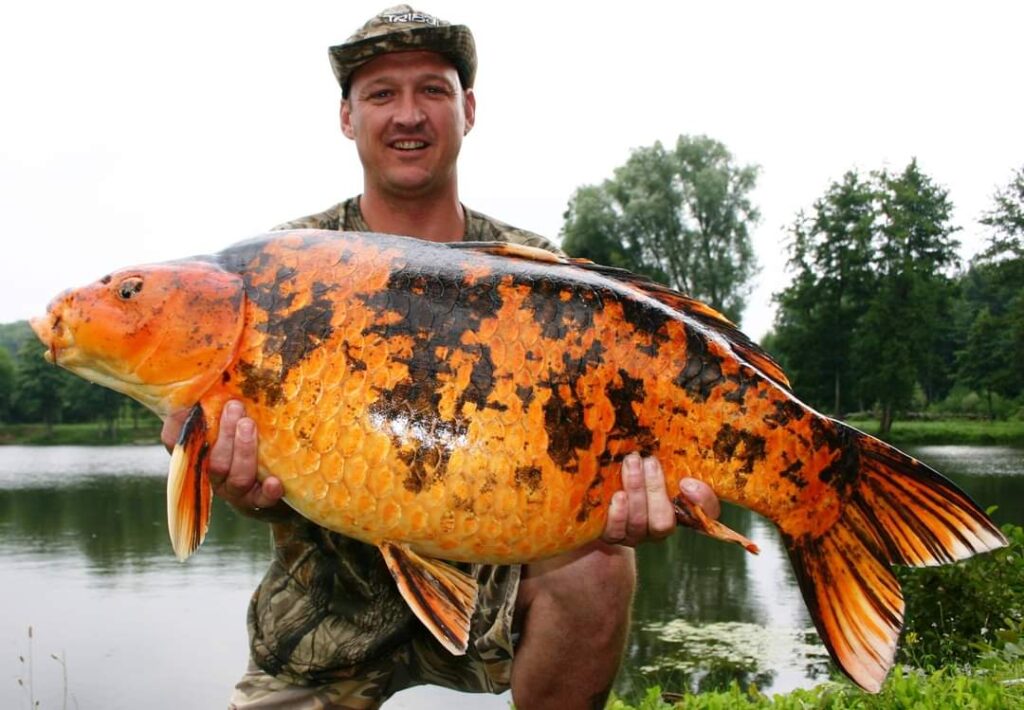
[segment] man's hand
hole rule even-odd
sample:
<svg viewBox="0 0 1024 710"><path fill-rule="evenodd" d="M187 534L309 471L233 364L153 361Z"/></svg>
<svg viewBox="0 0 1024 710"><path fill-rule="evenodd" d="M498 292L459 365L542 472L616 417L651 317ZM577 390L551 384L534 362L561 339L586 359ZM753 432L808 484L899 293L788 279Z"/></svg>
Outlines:
<svg viewBox="0 0 1024 710"><path fill-rule="evenodd" d="M291 510L279 502L284 492L280 480L270 476L262 482L257 480L257 433L254 421L244 416L244 407L240 402L232 400L223 408L218 437L210 452L208 472L213 491L241 513L265 521L283 520L292 515ZM173 449L187 415L186 411L166 419L161 434L162 441L169 450Z"/></svg>
<svg viewBox="0 0 1024 710"><path fill-rule="evenodd" d="M654 457L642 458L634 453L626 456L622 465L623 490L615 493L612 499L604 532L601 538L606 543L635 547L639 542L663 540L675 530L676 518L674 507L666 490L664 476L660 463ZM717 497L707 484L692 478L685 478L680 481L680 492L693 502L699 505L710 518L717 519L720 513L720 505Z"/></svg>

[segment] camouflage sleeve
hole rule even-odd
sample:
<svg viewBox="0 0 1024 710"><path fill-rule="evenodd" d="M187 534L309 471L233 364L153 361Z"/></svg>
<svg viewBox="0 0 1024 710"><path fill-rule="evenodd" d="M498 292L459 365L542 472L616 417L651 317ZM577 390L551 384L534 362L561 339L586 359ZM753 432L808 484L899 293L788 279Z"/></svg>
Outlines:
<svg viewBox="0 0 1024 710"><path fill-rule="evenodd" d="M515 227L465 207L466 217L466 228L465 241L505 241L543 249L559 255L564 255L563 251L546 238L532 232Z"/></svg>
<svg viewBox="0 0 1024 710"><path fill-rule="evenodd" d="M344 202L330 208L320 213L306 216L280 224L272 228L271 231L285 231L299 229L339 230L341 221L340 216Z"/></svg>

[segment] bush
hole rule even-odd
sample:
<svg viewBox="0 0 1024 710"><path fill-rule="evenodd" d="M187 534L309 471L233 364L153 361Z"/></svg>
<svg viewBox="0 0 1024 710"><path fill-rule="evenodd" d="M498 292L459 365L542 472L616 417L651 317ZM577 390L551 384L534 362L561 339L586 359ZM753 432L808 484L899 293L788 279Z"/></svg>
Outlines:
<svg viewBox="0 0 1024 710"><path fill-rule="evenodd" d="M1018 628L1024 620L1024 528L1007 523L1002 529L1010 542L1009 546L953 565L899 570L898 574L907 600L906 620L903 638L897 656L898 662L925 668L935 668L950 664L969 664L976 661L985 649L1000 643L1000 634Z"/></svg>

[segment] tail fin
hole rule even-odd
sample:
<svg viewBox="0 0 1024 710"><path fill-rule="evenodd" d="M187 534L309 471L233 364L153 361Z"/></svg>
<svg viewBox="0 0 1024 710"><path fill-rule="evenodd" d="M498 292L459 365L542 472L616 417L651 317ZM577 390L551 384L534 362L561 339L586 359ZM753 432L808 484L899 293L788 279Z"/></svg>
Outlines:
<svg viewBox="0 0 1024 710"><path fill-rule="evenodd" d="M880 441L854 429L838 425L859 454L859 472L839 520L819 538L786 538L787 546L804 597L821 638L838 666L862 688L877 693L893 661L897 642L903 623L904 601L898 582L889 565L927 566L948 563L1007 545L1006 539L985 513L960 489L936 471Z"/></svg>

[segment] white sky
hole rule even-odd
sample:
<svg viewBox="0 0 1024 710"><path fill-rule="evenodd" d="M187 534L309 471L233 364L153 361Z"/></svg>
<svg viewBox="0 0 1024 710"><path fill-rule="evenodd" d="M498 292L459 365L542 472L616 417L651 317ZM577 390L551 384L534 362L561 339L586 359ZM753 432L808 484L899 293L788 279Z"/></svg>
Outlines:
<svg viewBox="0 0 1024 710"><path fill-rule="evenodd" d="M464 145L460 171L462 202L508 222L557 238L568 199L575 187L607 178L633 148L701 132L724 142L739 161L763 166L755 199L764 215L753 236L762 270L742 325L756 339L772 325L771 294L786 285L784 228L847 170L900 169L915 155L925 173L950 190L967 256L976 251L984 233L975 220L1024 159L1021 33L1024 4L1007 2L760 2L494 3L434 0L417 8L473 28L479 53L477 126ZM336 128L339 95L325 53L388 2L271 2L56 1L6 3L0 26L0 323L39 314L57 291L92 280L120 266L211 252L284 221L325 208L361 190L361 171L353 147Z"/></svg>

